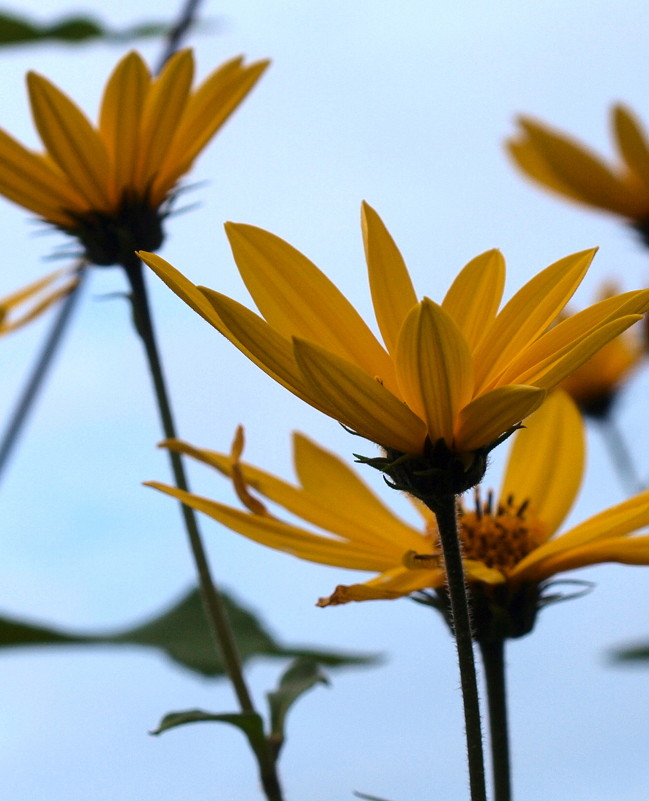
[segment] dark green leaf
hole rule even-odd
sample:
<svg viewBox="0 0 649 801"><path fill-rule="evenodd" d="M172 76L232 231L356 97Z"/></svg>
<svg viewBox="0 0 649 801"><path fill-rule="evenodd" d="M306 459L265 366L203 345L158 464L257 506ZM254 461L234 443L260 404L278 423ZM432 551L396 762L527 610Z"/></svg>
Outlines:
<svg viewBox="0 0 649 801"><path fill-rule="evenodd" d="M139 38L167 35L169 28L165 24L152 22L144 23L122 30L110 30L95 19L85 16L70 16L50 24L39 23L27 18L4 12L0 14L0 46L28 44L44 41L55 41L74 43L97 39L117 40L123 42Z"/></svg>
<svg viewBox="0 0 649 801"><path fill-rule="evenodd" d="M649 643L648 643L617 649L610 654L614 662L644 662L649 661Z"/></svg>
<svg viewBox="0 0 649 801"><path fill-rule="evenodd" d="M170 729L196 722L219 722L228 723L237 727L244 733L255 753L263 760L266 746L262 717L255 713L233 713L215 714L196 709L182 712L175 712L165 715L157 729L150 734L158 735Z"/></svg>
<svg viewBox="0 0 649 801"><path fill-rule="evenodd" d="M163 652L179 665L206 676L223 676L223 665L214 648L198 591L192 590L164 612L148 619L140 625L110 634L71 632L0 616L0 648L52 645L94 645L101 644L149 647ZM254 615L226 595L224 599L229 618L234 631L241 656L244 661L257 656L284 657L295 657L305 656L332 667L339 666L372 664L378 661L376 656L343 653L334 651L289 647L280 644Z"/></svg>
<svg viewBox="0 0 649 801"><path fill-rule="evenodd" d="M270 709L271 737L278 747L285 740L285 720L289 709L298 698L318 683L328 684L329 682L326 676L321 672L319 664L313 659L302 657L292 662L281 677L277 690L267 694Z"/></svg>

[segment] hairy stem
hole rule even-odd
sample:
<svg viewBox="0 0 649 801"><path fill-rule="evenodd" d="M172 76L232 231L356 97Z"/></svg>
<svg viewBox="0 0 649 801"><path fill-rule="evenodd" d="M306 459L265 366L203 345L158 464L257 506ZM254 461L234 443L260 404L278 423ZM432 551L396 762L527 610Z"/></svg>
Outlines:
<svg viewBox="0 0 649 801"><path fill-rule="evenodd" d="M511 776L507 711L506 679L504 653L505 643L503 639L479 643L485 674L485 680L487 695L494 789L494 801L511 801Z"/></svg>

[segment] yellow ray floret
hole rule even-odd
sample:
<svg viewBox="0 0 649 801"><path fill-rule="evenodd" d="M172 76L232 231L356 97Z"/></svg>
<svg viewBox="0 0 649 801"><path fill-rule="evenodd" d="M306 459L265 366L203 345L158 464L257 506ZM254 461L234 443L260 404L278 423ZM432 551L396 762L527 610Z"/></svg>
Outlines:
<svg viewBox="0 0 649 801"><path fill-rule="evenodd" d="M272 233L247 225L227 223L226 229L239 271L261 314L257 314L211 289L195 286L177 270L155 254L139 254L168 286L270 376L309 404L390 451L419 455L440 440L454 453L461 454L486 448L532 413L555 386L615 336L635 322L649 306L649 291L639 291L605 301L555 326L556 320L584 277L595 251L591 250L571 255L540 271L500 309L505 277L504 259L496 250L477 256L462 269L440 305L427 297L418 300L405 264L394 241L376 212L364 203L361 216L369 283L381 341L334 284L304 255Z"/></svg>
<svg viewBox="0 0 649 801"><path fill-rule="evenodd" d="M419 503L414 503L422 518L419 526L410 525L392 512L343 461L300 434L294 435L294 460L298 483L293 485L240 460L242 447L240 434L231 454L199 449L175 439L163 443L164 447L189 456L231 478L244 508L238 509L155 482L149 484L254 541L312 562L379 573L364 583L338 587L321 605L337 604L355 600L393 599L418 591L443 589L444 583L434 516ZM649 490L596 515L560 535L559 530L576 497L582 478L585 454L583 424L575 405L564 392L556 391L514 437L499 495L477 491L475 506L463 501L459 507L460 535L464 545L466 577L476 596L498 590L498 599L519 598L526 588L535 598L545 582L557 573L602 562L649 565L649 535L636 533L649 525ZM291 522L271 510L278 508L289 514Z"/></svg>

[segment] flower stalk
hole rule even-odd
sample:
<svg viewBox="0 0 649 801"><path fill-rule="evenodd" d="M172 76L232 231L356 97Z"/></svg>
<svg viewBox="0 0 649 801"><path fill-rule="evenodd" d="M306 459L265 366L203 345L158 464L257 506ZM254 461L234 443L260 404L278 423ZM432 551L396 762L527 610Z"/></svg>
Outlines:
<svg viewBox="0 0 649 801"><path fill-rule="evenodd" d="M213 578L194 512L191 508L182 503L181 510L199 580L199 584L207 620L216 646L222 656L225 668L237 698L241 712L257 714L244 677L240 657L221 595ZM130 262L123 265L130 284L136 329L144 345L157 401L164 434L168 438L176 438L175 424L155 335L148 297L142 271L142 262L134 255ZM282 801L282 794L276 770L276 761L270 752L269 746L267 758L257 757L263 786L268 801ZM169 457L176 487L188 492L188 483L180 455L169 450Z"/></svg>
<svg viewBox="0 0 649 801"><path fill-rule="evenodd" d="M80 297L88 265L86 259L79 259L76 268L77 283L61 302L54 322L44 343L26 384L16 404L0 443L0 478L3 473L29 417L30 412L44 384L69 324L74 310Z"/></svg>
<svg viewBox="0 0 649 801"><path fill-rule="evenodd" d="M494 789L494 801L511 801L511 777L509 743L507 707L505 662L504 657L505 641L502 637L488 640L481 640L479 644L484 670L489 719L490 740Z"/></svg>
<svg viewBox="0 0 649 801"><path fill-rule="evenodd" d="M471 801L486 801L484 761L479 698L474 655L468 591L464 573L457 521L456 500L454 495L439 495L436 499L432 509L436 517L445 568L452 624L457 650L463 700L471 797Z"/></svg>

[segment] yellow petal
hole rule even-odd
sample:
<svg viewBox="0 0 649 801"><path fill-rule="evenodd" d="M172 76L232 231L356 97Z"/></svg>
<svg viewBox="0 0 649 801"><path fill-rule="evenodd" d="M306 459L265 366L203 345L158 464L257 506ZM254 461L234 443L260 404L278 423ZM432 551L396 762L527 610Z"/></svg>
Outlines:
<svg viewBox="0 0 649 801"><path fill-rule="evenodd" d="M458 275L449 289L442 304L442 308L453 318L461 331L471 351L475 352L478 346L495 319L503 294L505 278L505 262L501 253L494 249L477 256L466 265Z"/></svg>
<svg viewBox="0 0 649 801"><path fill-rule="evenodd" d="M491 443L514 426L521 422L539 407L546 396L546 392L531 386L510 385L494 389L474 400L460 412L455 437L455 449L461 452L470 452Z"/></svg>
<svg viewBox="0 0 649 801"><path fill-rule="evenodd" d="M327 598L321 598L317 605L321 607L344 604L353 601L384 600L391 600L405 596L415 591L443 585L443 571L419 570L411 570L401 567L386 571L379 576L364 583L346 586L342 585L337 586L333 594Z"/></svg>
<svg viewBox="0 0 649 801"><path fill-rule="evenodd" d="M405 404L391 393L377 380L353 364L318 346L303 340L294 340L295 359L313 397L322 398L335 412L332 416L359 434L385 447L409 453L421 453L426 433L424 423Z"/></svg>
<svg viewBox="0 0 649 801"><path fill-rule="evenodd" d="M134 187L137 162L141 155L138 151L140 144L140 119L151 80L149 70L137 52L130 52L120 61L110 77L104 92L100 114L99 131L111 161L113 176L112 191L114 204L118 203L124 189Z"/></svg>
<svg viewBox="0 0 649 801"><path fill-rule="evenodd" d="M547 537L552 536L560 526L573 504L580 486L584 469L585 445L583 422L578 409L566 393L559 390L551 394L538 410L526 420L525 428L516 434L508 459L508 464L501 491L501 502L506 506L506 499L511 495L518 506L528 500L531 514L547 526Z"/></svg>
<svg viewBox="0 0 649 801"><path fill-rule="evenodd" d="M649 143L639 123L628 109L621 105L616 105L613 111L613 121L615 133L619 149L630 171L643 183L645 187L649 189ZM649 214L649 201L647 210Z"/></svg>
<svg viewBox="0 0 649 801"><path fill-rule="evenodd" d="M174 185L179 177L188 171L197 156L252 89L269 64L269 61L260 61L244 67L242 56L227 62L208 77L190 97L156 182L168 187Z"/></svg>
<svg viewBox="0 0 649 801"><path fill-rule="evenodd" d="M536 275L515 294L498 315L474 356L476 367L476 392L494 386L500 373L553 322L578 287L586 273L596 251L591 249L564 258L546 268Z"/></svg>
<svg viewBox="0 0 649 801"><path fill-rule="evenodd" d="M575 345L583 338L605 323L627 315L638 314L647 310L649 306L649 290L640 290L609 297L561 321L546 332L522 354L513 360L498 380L503 383L534 383L524 378L535 374L540 367L545 367L552 360L556 359L565 349Z"/></svg>
<svg viewBox="0 0 649 801"><path fill-rule="evenodd" d="M66 209L75 210L86 209L87 202L74 190L65 176L40 155L31 152L0 128L0 193L17 203L55 224L70 225L75 221L65 212Z"/></svg>
<svg viewBox="0 0 649 801"><path fill-rule="evenodd" d="M168 61L159 77L152 83L146 96L144 107L141 111L140 136L136 177L137 186L142 191L149 188L161 169L178 124L183 115L191 87L194 68L193 56L191 50L184 50L177 53ZM161 203L170 187L162 187L156 184L156 194L151 197L151 205L155 207Z"/></svg>
<svg viewBox="0 0 649 801"><path fill-rule="evenodd" d="M177 499L187 506L208 516L240 534L256 542L306 560L323 564L361 570L383 570L391 563L379 553L373 552L371 548L367 548L328 537L316 535L296 526L292 526L274 518L257 516L157 482L146 482L147 485Z"/></svg>
<svg viewBox="0 0 649 801"><path fill-rule="evenodd" d="M274 329L287 338L294 336L311 341L347 360L352 361L371 375L378 376L391 389L395 389L392 361L355 309L335 286L317 267L298 251L280 238L253 226L227 223L226 230L240 273L261 314Z"/></svg>
<svg viewBox="0 0 649 801"><path fill-rule="evenodd" d="M27 79L34 121L48 152L75 188L95 210L103 211L109 209L108 180L110 166L106 149L94 128L76 105L45 78L30 72Z"/></svg>
<svg viewBox="0 0 649 801"><path fill-rule="evenodd" d="M587 361L606 344L614 339L629 327L643 318L639 315L629 315L608 323L559 352L520 376L520 380L550 390L558 386L564 379Z"/></svg>
<svg viewBox="0 0 649 801"><path fill-rule="evenodd" d="M370 288L377 322L386 347L391 354L395 353L398 336L407 314L417 302L415 292L403 258L394 241L379 216L365 201L362 205L362 229Z"/></svg>
<svg viewBox="0 0 649 801"><path fill-rule="evenodd" d="M402 327L397 349L397 374L401 391L409 406L427 422L429 437L434 444L441 437L452 448L455 422L460 409L469 401L473 388L473 364L467 344L453 319L439 306L429 299L425 299L412 309Z"/></svg>
<svg viewBox="0 0 649 801"><path fill-rule="evenodd" d="M529 177L535 180L543 186L580 203L586 202L580 193L570 186L556 174L545 158L544 154L538 150L534 143L522 136L519 140L511 139L506 143L507 150L515 163Z"/></svg>
<svg viewBox="0 0 649 801"><path fill-rule="evenodd" d="M629 194L626 187L598 156L573 140L526 118L518 120L528 140L547 163L550 170L580 198L582 202L624 215L633 217L637 212L637 205Z"/></svg>

